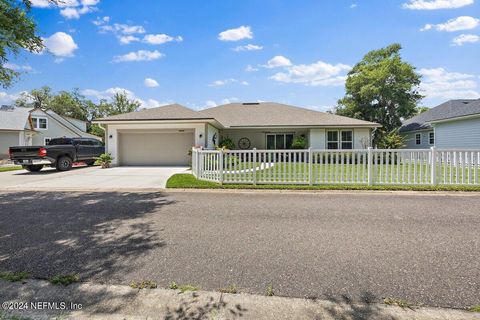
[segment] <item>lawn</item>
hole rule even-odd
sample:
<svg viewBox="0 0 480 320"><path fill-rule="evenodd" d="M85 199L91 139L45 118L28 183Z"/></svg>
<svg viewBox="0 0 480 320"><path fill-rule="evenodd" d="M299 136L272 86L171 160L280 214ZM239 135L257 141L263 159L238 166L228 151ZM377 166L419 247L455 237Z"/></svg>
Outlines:
<svg viewBox="0 0 480 320"><path fill-rule="evenodd" d="M371 186L358 184L327 184L311 186L307 185L283 185L261 184L256 186L249 184L227 184L221 185L217 183L213 182L198 180L191 174L174 174L167 182L166 187L169 188L196 189L267 189L290 190L383 190L416 191L473 191L480 192L480 186L465 186L457 185L451 186L439 185L435 186L421 185L375 185Z"/></svg>
<svg viewBox="0 0 480 320"><path fill-rule="evenodd" d="M253 172L251 162L241 162L234 165L228 165L224 170L223 179L225 183L252 183L255 174L257 183L308 183L309 179L309 165L305 163L286 163L282 162L271 165L258 163L256 173ZM431 167L427 164L393 164L373 165L373 181L379 184L409 184L413 183L418 184L429 184L431 180ZM344 184L349 183L367 183L368 177L366 164L313 164L312 169L313 183L331 184L336 183ZM480 181L480 168L475 168L461 167L437 166L437 183L468 183L472 184ZM205 177L214 180L218 180L216 171L205 171Z"/></svg>
<svg viewBox="0 0 480 320"><path fill-rule="evenodd" d="M1 167L0 168L0 172L5 172L19 170L23 169L22 166L3 166Z"/></svg>

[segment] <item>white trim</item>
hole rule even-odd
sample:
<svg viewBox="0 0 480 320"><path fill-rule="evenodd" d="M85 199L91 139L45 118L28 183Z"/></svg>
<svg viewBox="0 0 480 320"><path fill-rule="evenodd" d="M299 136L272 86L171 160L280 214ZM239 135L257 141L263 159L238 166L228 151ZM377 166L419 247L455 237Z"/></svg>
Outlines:
<svg viewBox="0 0 480 320"><path fill-rule="evenodd" d="M422 134L420 133L416 133L415 136L415 145L421 145L422 143ZM416 142L418 141L417 137L420 137L420 142Z"/></svg>
<svg viewBox="0 0 480 320"><path fill-rule="evenodd" d="M446 122L463 120L468 119L480 117L480 113L478 113L476 114L469 115L454 117L445 119L441 119L437 120L426 121L426 123L433 124L441 123Z"/></svg>
<svg viewBox="0 0 480 320"><path fill-rule="evenodd" d="M325 146L325 150L353 150L355 141L354 137L355 131L354 133L354 128L350 129L348 129L332 130L326 129L325 134L325 139L326 141ZM342 132L351 132L352 136L352 140L348 141L345 141L345 143L351 143L353 148L349 149L343 149L342 146L343 142L342 137ZM329 131L330 132L337 132L337 137L338 137L337 141L329 141L328 136ZM337 143L338 147L337 149L329 149L328 146L329 143Z"/></svg>
<svg viewBox="0 0 480 320"><path fill-rule="evenodd" d="M428 133L428 137L429 145L435 145L435 133L436 132L432 131ZM433 133L433 144L431 141L431 136Z"/></svg>
<svg viewBox="0 0 480 320"><path fill-rule="evenodd" d="M265 133L265 148L268 150L286 150L286 135L292 135L292 142L295 137L295 133L293 132L267 132L269 133ZM284 141L285 149L277 149L276 142L276 136L278 135L283 135L284 137ZM267 145L268 139L267 140L268 135L272 135L275 136L275 148L273 149L267 149Z"/></svg>
<svg viewBox="0 0 480 320"><path fill-rule="evenodd" d="M39 130L48 130L48 117L33 115L30 117L32 118L32 122L34 129ZM40 119L45 119L46 127L47 128L41 128L40 125ZM36 126L34 120L34 119L37 119Z"/></svg>

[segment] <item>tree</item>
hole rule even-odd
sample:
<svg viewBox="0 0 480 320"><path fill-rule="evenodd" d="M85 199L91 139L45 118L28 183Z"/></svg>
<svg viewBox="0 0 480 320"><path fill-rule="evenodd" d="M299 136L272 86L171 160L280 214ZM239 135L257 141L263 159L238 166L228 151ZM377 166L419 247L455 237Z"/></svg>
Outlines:
<svg viewBox="0 0 480 320"><path fill-rule="evenodd" d="M32 89L29 93L23 92L19 98L14 102L15 106L19 107L40 108L45 109L49 108L52 99L52 95L51 88L47 86L43 86L42 88L38 89Z"/></svg>
<svg viewBox="0 0 480 320"><path fill-rule="evenodd" d="M84 96L80 94L79 89L74 89L72 92L60 91L57 95L53 96L49 104L49 108L58 114L63 116L67 116L73 118L85 121L91 120L91 117L89 120L88 103L92 101L86 100Z"/></svg>
<svg viewBox="0 0 480 320"><path fill-rule="evenodd" d="M44 48L41 38L35 34L37 27L32 18L27 15L30 10L31 4L30 0L0 0L0 85L7 89L19 75L18 72L6 66L8 60L8 56L12 54L15 56L23 49L32 52L40 52ZM48 0L53 3L57 2L54 0Z"/></svg>
<svg viewBox="0 0 480 320"><path fill-rule="evenodd" d="M405 137L404 137L398 133L398 129L396 129L381 137L380 141L378 143L378 147L381 149L398 149L403 148L406 144Z"/></svg>
<svg viewBox="0 0 480 320"><path fill-rule="evenodd" d="M425 107L419 106L416 109L416 115L418 115L427 111L431 109L429 107Z"/></svg>
<svg viewBox="0 0 480 320"><path fill-rule="evenodd" d="M345 87L346 91L346 96L338 101L338 105L334 110L336 114L379 123L384 127L380 130L376 130L380 137L402 125L402 119L407 119L417 114L417 104L423 97L418 91L421 77L412 65L403 61L400 55L401 44L393 44L387 47L367 53L364 57L348 74Z"/></svg>
<svg viewBox="0 0 480 320"><path fill-rule="evenodd" d="M138 100L128 98L127 92L117 92L113 97L110 105L110 109L106 111L108 116L132 112L136 111L140 108L141 104Z"/></svg>

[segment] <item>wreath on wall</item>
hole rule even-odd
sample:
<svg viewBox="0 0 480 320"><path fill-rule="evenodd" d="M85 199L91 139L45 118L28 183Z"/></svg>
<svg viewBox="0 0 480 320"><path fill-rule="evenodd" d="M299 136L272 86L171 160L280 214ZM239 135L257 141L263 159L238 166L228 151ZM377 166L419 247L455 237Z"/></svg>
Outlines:
<svg viewBox="0 0 480 320"><path fill-rule="evenodd" d="M245 150L250 148L251 144L250 140L248 138L244 137L242 138L240 138L238 142L238 146L241 150Z"/></svg>

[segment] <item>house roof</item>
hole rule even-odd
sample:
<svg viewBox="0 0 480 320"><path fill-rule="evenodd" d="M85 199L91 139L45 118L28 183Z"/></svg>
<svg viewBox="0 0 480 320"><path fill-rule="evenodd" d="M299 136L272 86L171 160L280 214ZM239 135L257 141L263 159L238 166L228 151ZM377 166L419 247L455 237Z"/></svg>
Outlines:
<svg viewBox="0 0 480 320"><path fill-rule="evenodd" d="M116 115L103 118L94 120L98 121L119 121L142 120L185 120L206 119L210 119L202 114L193 110L178 104L172 104L168 105L149 109L143 109L139 111Z"/></svg>
<svg viewBox="0 0 480 320"><path fill-rule="evenodd" d="M200 111L204 115L213 117L226 127L280 127L287 126L291 127L298 126L367 126L365 127L379 126L378 124L361 120L335 115L328 113L272 102L263 102L261 103L233 103L207 109Z"/></svg>
<svg viewBox="0 0 480 320"><path fill-rule="evenodd" d="M406 132L431 129L430 123L434 121L453 119L460 117L478 114L480 115L480 99L459 99L457 100L451 100L429 110L405 121L400 129L402 133Z"/></svg>
<svg viewBox="0 0 480 320"><path fill-rule="evenodd" d="M80 137L83 137L94 138L98 139L100 137L85 132L76 127L76 126L67 119L70 117L65 117L58 114L52 110L48 110L44 111L42 109L43 112L47 114L62 125L64 127L71 131L73 133ZM77 119L70 118L70 119L77 120ZM81 121L83 120L78 120Z"/></svg>
<svg viewBox="0 0 480 320"><path fill-rule="evenodd" d="M27 126L30 109L28 108L23 108L19 107L19 108L4 109L4 108L0 109L0 130L11 130L22 131L26 129L29 130Z"/></svg>
<svg viewBox="0 0 480 320"><path fill-rule="evenodd" d="M206 109L199 111L195 111L177 104L114 116L95 120L99 122L130 120L184 120L207 119L213 119L217 121L226 128L247 127L266 127L333 126L353 126L376 127L381 126L375 123L331 114L272 102L264 102L260 103L233 103Z"/></svg>

